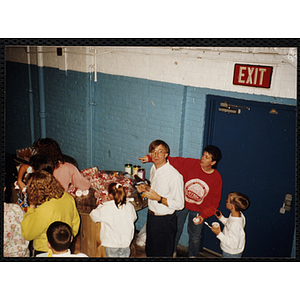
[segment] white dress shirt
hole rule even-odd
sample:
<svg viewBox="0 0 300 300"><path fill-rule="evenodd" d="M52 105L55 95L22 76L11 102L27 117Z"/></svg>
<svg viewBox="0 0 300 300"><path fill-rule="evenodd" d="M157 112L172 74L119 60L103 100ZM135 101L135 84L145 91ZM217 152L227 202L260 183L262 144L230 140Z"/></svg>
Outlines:
<svg viewBox="0 0 300 300"><path fill-rule="evenodd" d="M150 172L150 176L151 188L161 196L167 199L168 206L162 204L155 200L148 199L148 205L149 209L155 213L155 215L162 215L173 214L176 210L180 210L184 208L184 187L183 178L181 174L172 166L168 162L164 165L156 169L155 165L153 165Z"/></svg>

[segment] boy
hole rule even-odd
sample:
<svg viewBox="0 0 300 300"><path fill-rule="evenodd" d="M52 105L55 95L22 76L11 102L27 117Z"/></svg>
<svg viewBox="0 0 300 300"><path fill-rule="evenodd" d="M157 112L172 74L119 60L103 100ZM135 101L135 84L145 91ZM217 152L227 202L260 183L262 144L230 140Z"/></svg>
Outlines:
<svg viewBox="0 0 300 300"><path fill-rule="evenodd" d="M69 248L71 243L73 239L72 231L71 227L67 224L63 222L56 221L49 226L47 230L47 237L48 241L47 244L49 248L49 252L47 253L38 254L37 257L89 257L85 254L81 253L76 254L72 254Z"/></svg>
<svg viewBox="0 0 300 300"><path fill-rule="evenodd" d="M221 232L220 226L216 228L212 226L211 229L217 236L217 238L221 241L220 246L223 252L223 257L237 258L241 257L244 250L245 244L245 233L244 229L246 222L245 216L243 215L242 211L246 210L249 206L249 201L248 197L241 193L233 192L228 195L226 202L226 208L230 210L230 214L228 218L224 217L221 212L217 211L215 215L225 226L224 227L223 232Z"/></svg>

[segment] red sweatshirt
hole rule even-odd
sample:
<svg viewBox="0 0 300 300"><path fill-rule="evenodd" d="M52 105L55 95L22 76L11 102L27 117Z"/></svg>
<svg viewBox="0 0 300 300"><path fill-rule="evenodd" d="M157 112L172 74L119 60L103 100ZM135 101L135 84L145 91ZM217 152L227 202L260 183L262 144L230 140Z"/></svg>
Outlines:
<svg viewBox="0 0 300 300"><path fill-rule="evenodd" d="M200 165L200 159L189 158L175 157L170 157L169 155L168 159L170 164L178 170L183 177L185 186L185 208L190 210L199 212L203 218L207 218L213 215L217 209L219 205L221 199L222 187L222 179L220 173L215 169L213 173L209 174L205 173L202 169ZM151 160L149 155L148 157L150 162Z"/></svg>

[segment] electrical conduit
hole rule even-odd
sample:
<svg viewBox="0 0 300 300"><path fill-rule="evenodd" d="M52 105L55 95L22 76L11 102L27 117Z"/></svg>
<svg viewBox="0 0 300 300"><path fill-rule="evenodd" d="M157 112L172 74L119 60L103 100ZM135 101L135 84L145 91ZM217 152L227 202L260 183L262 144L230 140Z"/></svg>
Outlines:
<svg viewBox="0 0 300 300"><path fill-rule="evenodd" d="M46 122L45 117L46 119L45 102L44 82L43 57L42 48L43 47L39 46L38 45L37 50L37 58L38 72L39 90L40 110L39 115L40 119L41 133L41 138L46 138Z"/></svg>
<svg viewBox="0 0 300 300"><path fill-rule="evenodd" d="M30 120L30 126L31 140L31 144L33 144L35 140L34 127L34 113L33 94L32 86L31 73L31 69L30 52L30 48L31 47L27 46L27 57L28 69L29 87L29 102Z"/></svg>

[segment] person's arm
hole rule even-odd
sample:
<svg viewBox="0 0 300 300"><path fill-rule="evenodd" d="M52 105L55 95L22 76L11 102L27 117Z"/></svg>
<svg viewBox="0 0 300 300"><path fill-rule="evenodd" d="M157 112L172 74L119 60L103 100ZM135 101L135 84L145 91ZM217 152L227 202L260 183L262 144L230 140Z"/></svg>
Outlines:
<svg viewBox="0 0 300 300"><path fill-rule="evenodd" d="M167 206L169 206L168 203L168 201L166 197L164 197L160 196L157 192L152 189L149 189L151 190L145 192L145 196L150 199L153 200L160 201L162 198L162 202L161 203Z"/></svg>
<svg viewBox="0 0 300 300"><path fill-rule="evenodd" d="M169 195L162 196L152 189L149 190L151 191L145 192L145 196L152 200L160 201L161 199L163 205L165 205L176 210L181 210L184 206L184 190L182 176L178 174L178 176L176 176L172 177L171 185L169 189L170 191Z"/></svg>
<svg viewBox="0 0 300 300"><path fill-rule="evenodd" d="M80 217L78 211L76 207L75 201L73 198L73 204L74 206L73 211L74 215L72 221L72 233L74 237L76 236L79 230L80 222Z"/></svg>
<svg viewBox="0 0 300 300"><path fill-rule="evenodd" d="M182 174L183 173L183 169L187 164L188 163L192 163L197 159L190 158L178 157L174 157L168 156L168 158L167 158L170 164ZM149 155L144 155L143 157L139 158L138 159L142 161L142 163L152 162L151 156Z"/></svg>
<svg viewBox="0 0 300 300"><path fill-rule="evenodd" d="M134 223L137 219L137 215L135 209L133 205L130 205L132 220Z"/></svg>
<svg viewBox="0 0 300 300"><path fill-rule="evenodd" d="M150 155L143 155L145 156L139 158L137 159L142 161L142 163L152 162L151 157Z"/></svg>
<svg viewBox="0 0 300 300"><path fill-rule="evenodd" d="M170 188L172 195L170 199L167 199L168 203L168 206L176 210L180 210L184 208L184 184L182 176L179 173L178 175L179 176L173 177L171 182L172 186Z"/></svg>
<svg viewBox="0 0 300 300"><path fill-rule="evenodd" d="M18 187L19 185L21 192L25 186L26 186L24 182L22 180L24 176L24 175L27 171L27 169L31 166L26 164L21 164L18 174L17 181Z"/></svg>
<svg viewBox="0 0 300 300"><path fill-rule="evenodd" d="M201 216L205 219L215 214L216 211L219 206L220 200L221 200L222 190L222 181L221 177L220 177L213 186L210 187L210 191L209 194L205 200L205 206L206 208L201 209Z"/></svg>
<svg viewBox="0 0 300 300"><path fill-rule="evenodd" d="M83 176L75 166L71 165L72 167L71 183L73 186L78 188L82 190L89 190L90 186L91 188L91 183Z"/></svg>
<svg viewBox="0 0 300 300"><path fill-rule="evenodd" d="M97 208L93 209L90 213L90 216L93 222L98 223L96 222L101 222L102 220L102 215L101 208L104 207L100 204Z"/></svg>
<svg viewBox="0 0 300 300"><path fill-rule="evenodd" d="M225 225L227 222L228 218L227 218L222 215L221 215L219 219L222 223L223 224Z"/></svg>

